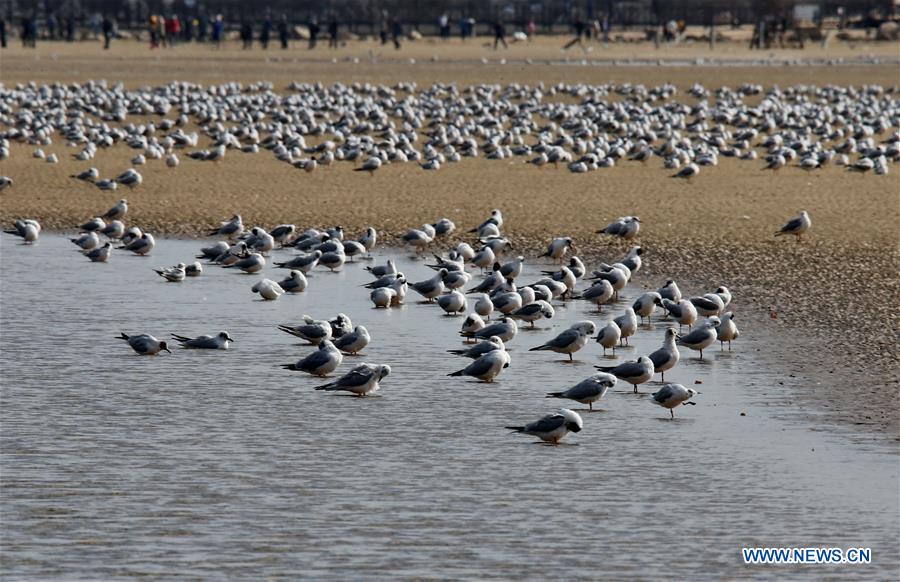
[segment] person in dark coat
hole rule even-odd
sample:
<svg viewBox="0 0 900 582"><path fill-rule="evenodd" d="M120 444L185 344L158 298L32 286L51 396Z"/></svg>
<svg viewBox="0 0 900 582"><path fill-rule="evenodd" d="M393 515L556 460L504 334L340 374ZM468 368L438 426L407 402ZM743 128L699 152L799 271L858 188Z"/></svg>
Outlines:
<svg viewBox="0 0 900 582"><path fill-rule="evenodd" d="M339 48L338 37L339 25L335 17L333 15L328 24L329 42L329 48L335 49Z"/></svg>
<svg viewBox="0 0 900 582"><path fill-rule="evenodd" d="M110 48L110 44L112 39L114 35L114 26L112 20L107 16L105 16L102 22L102 29L104 40L104 49L107 50Z"/></svg>
<svg viewBox="0 0 900 582"><path fill-rule="evenodd" d="M285 50L289 48L290 31L290 27L287 19L287 15L283 14L280 19L278 27L279 37L282 49Z"/></svg>

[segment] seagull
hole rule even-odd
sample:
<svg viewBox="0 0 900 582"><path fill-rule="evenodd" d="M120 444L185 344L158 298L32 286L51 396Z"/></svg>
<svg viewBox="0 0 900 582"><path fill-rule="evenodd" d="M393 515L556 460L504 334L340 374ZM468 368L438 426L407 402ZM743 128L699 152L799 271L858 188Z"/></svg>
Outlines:
<svg viewBox="0 0 900 582"><path fill-rule="evenodd" d="M482 293L475 303L474 308L475 313L481 316L489 319L491 314L494 310L494 305L489 295Z"/></svg>
<svg viewBox="0 0 900 582"><path fill-rule="evenodd" d="M711 316L718 315L725 310L725 304L722 298L718 294L710 293L703 296L693 297L689 299L696 309L699 315L706 317Z"/></svg>
<svg viewBox="0 0 900 582"><path fill-rule="evenodd" d="M430 279L419 282L411 283L410 287L421 295L430 302L433 302L435 298L445 292L445 288L443 284L443 278L448 274L447 270L442 268Z"/></svg>
<svg viewBox="0 0 900 582"><path fill-rule="evenodd" d="M669 315L679 323L679 328L685 324L691 329L697 318L697 311L693 304L689 301L684 299L678 302L674 302L664 298L662 301L662 305Z"/></svg>
<svg viewBox="0 0 900 582"><path fill-rule="evenodd" d="M332 329L332 338L339 338L348 333L352 332L354 328L352 322L348 316L342 313L338 313L335 318L328 322Z"/></svg>
<svg viewBox="0 0 900 582"><path fill-rule="evenodd" d="M318 263L321 258L323 253L318 250L311 252L311 253L299 255L288 261L282 262L274 262L273 264L279 268L286 268L294 270L298 270L304 273L309 273Z"/></svg>
<svg viewBox="0 0 900 582"><path fill-rule="evenodd" d="M698 165L694 163L689 163L678 171L676 174L671 175L672 178L679 178L686 179L689 183L691 179L699 174L700 170Z"/></svg>
<svg viewBox="0 0 900 582"><path fill-rule="evenodd" d="M107 226L106 222L100 217L95 217L82 224L78 227L81 231L85 232L89 232L100 231Z"/></svg>
<svg viewBox="0 0 900 582"><path fill-rule="evenodd" d="M649 319L654 311L656 306L661 304L662 299L659 293L650 291L643 294L633 303L632 308L637 316L641 317L641 324L645 318Z"/></svg>
<svg viewBox="0 0 900 582"><path fill-rule="evenodd" d="M15 235L21 237L25 243L32 243L38 240L41 229L40 223L32 219L25 219L23 220L16 220L14 224L14 229L3 230L5 233Z"/></svg>
<svg viewBox="0 0 900 582"><path fill-rule="evenodd" d="M93 182L95 180L99 177L99 172L96 168L92 167L77 174L70 175L70 177L83 181Z"/></svg>
<svg viewBox="0 0 900 582"><path fill-rule="evenodd" d="M543 345L531 349L528 351L540 351L547 350L559 353L568 354L569 361L573 361L573 354L583 348L590 336L596 333L596 326L593 322L587 321L581 321L574 324L551 340Z"/></svg>
<svg viewBox="0 0 900 582"><path fill-rule="evenodd" d="M194 258L203 259L215 259L230 249L229 244L223 241L220 241L209 247L202 247L200 252L202 252Z"/></svg>
<svg viewBox="0 0 900 582"><path fill-rule="evenodd" d="M620 340L621 335L621 331L618 325L615 321L610 321L606 326L601 329L596 337L596 341L602 345L603 349L603 354L605 357L607 349L612 349L614 354L617 346Z"/></svg>
<svg viewBox="0 0 900 582"><path fill-rule="evenodd" d="M360 397L366 396L380 389L379 382L391 373L391 367L387 365L373 365L362 363L352 369L347 373L335 381L315 388L316 390L333 391L348 391Z"/></svg>
<svg viewBox="0 0 900 582"><path fill-rule="evenodd" d="M112 220L99 232L110 239L121 239L125 233L125 224L119 220Z"/></svg>
<svg viewBox="0 0 900 582"><path fill-rule="evenodd" d="M637 386L650 380L654 373L654 366L652 360L645 356L641 356L638 360L625 362L616 366L594 366L599 370L609 373L624 381L633 385L634 389L634 394L638 392Z"/></svg>
<svg viewBox="0 0 900 582"><path fill-rule="evenodd" d="M498 350L504 350L505 346L502 340L496 336L491 336L491 337L476 344L466 349L454 350L448 350L448 353L459 355L473 359L476 359L491 351Z"/></svg>
<svg viewBox="0 0 900 582"><path fill-rule="evenodd" d="M620 329L620 342L624 341L625 345L628 345L628 337L633 336L637 329L637 318L634 309L631 307L627 307L624 314L614 319L614 321Z"/></svg>
<svg viewBox="0 0 900 582"><path fill-rule="evenodd" d="M673 383L664 386L658 391L652 394L652 400L654 404L669 409L671 415L671 419L674 420L674 408L682 404L695 404L687 401L699 392L679 384Z"/></svg>
<svg viewBox="0 0 900 582"><path fill-rule="evenodd" d="M721 322L716 328L718 342L720 340L720 347L724 350L724 342L728 342L729 347L729 351L731 351L731 342L739 337L739 331L737 327L733 322L734 316L733 312L729 311L721 315Z"/></svg>
<svg viewBox="0 0 900 582"><path fill-rule="evenodd" d="M232 264L226 265L222 268L237 268L246 273L251 274L256 273L262 270L266 263L265 258L259 253L253 252L248 257L243 258Z"/></svg>
<svg viewBox="0 0 900 582"><path fill-rule="evenodd" d="M175 334L170 335L179 342L183 348L192 349L203 349L226 350L229 348L229 343L234 341L230 336L227 331L222 331L214 336L208 335L203 335L193 338L183 336Z"/></svg>
<svg viewBox="0 0 900 582"><path fill-rule="evenodd" d="M243 224L241 214L235 214L231 219L221 222L219 227L212 229L207 233L211 236L223 236L229 238L234 238L240 235L243 231Z"/></svg>
<svg viewBox="0 0 900 582"><path fill-rule="evenodd" d="M130 347L137 353L141 355L156 355L161 351L165 351L171 354L166 342L158 340L151 335L143 334L130 336L122 332L117 338L127 341Z"/></svg>
<svg viewBox="0 0 900 582"><path fill-rule="evenodd" d="M604 279L600 279L587 289L583 290L578 298L586 300L596 305L598 314L602 312L602 305L612 299L615 292L610 282Z"/></svg>
<svg viewBox="0 0 900 582"><path fill-rule="evenodd" d="M276 300L285 293L284 289L276 282L267 278L263 278L254 284L251 288L253 293L257 293L265 300Z"/></svg>
<svg viewBox="0 0 900 582"><path fill-rule="evenodd" d="M453 290L448 293L442 295L437 298L437 302L440 308L445 311L446 315L453 315L467 311L467 301L465 295L456 290Z"/></svg>
<svg viewBox="0 0 900 582"><path fill-rule="evenodd" d="M100 242L97 233L92 231L81 235L80 237L70 239L70 241L83 250L91 250L100 245Z"/></svg>
<svg viewBox="0 0 900 582"><path fill-rule="evenodd" d="M550 319L555 316L555 311L551 304L543 300L537 300L507 314L512 318L528 322L533 329L536 321L542 318Z"/></svg>
<svg viewBox="0 0 900 582"><path fill-rule="evenodd" d="M635 216L629 216L625 217L621 217L596 232L599 234L604 234L614 236L626 240L630 240L636 237L640 228L640 219Z"/></svg>
<svg viewBox="0 0 900 582"><path fill-rule="evenodd" d="M673 302L677 303L681 301L682 297L682 294L676 283L670 279L665 282L664 286L658 289L657 292L660 296L661 299L668 299Z"/></svg>
<svg viewBox="0 0 900 582"><path fill-rule="evenodd" d="M356 171L364 171L368 172L371 177L376 170L380 169L382 165L382 160L378 157L370 157L364 161L361 167L353 169Z"/></svg>
<svg viewBox="0 0 900 582"><path fill-rule="evenodd" d="M186 267L184 263L178 263L176 266L158 269L153 269L157 274L166 279L167 282L180 282L184 280L186 276L185 267Z"/></svg>
<svg viewBox="0 0 900 582"><path fill-rule="evenodd" d="M553 239L547 247L547 250L540 256L545 257L549 257L555 261L557 261L563 258L572 246L572 238L567 236L565 237L557 238Z"/></svg>
<svg viewBox="0 0 900 582"><path fill-rule="evenodd" d="M583 427L583 419L575 412L568 409L561 409L559 413L548 415L524 426L507 426L506 428L515 432L535 436L544 441L555 445L570 432L580 432Z"/></svg>
<svg viewBox="0 0 900 582"><path fill-rule="evenodd" d="M113 191L117 190L118 185L115 180L104 179L99 181L95 182L96 187L101 190L106 191Z"/></svg>
<svg viewBox="0 0 900 582"><path fill-rule="evenodd" d="M397 296L397 291L390 287L380 287L372 290L370 294L370 298L376 308L386 308L391 306Z"/></svg>
<svg viewBox="0 0 900 582"><path fill-rule="evenodd" d="M114 179L114 182L127 186L131 188L141 184L143 179L141 175L137 170L130 168Z"/></svg>
<svg viewBox="0 0 900 582"><path fill-rule="evenodd" d="M302 292L307 288L308 280L301 270L291 270L288 277L278 282L278 283L285 292L293 293Z"/></svg>
<svg viewBox="0 0 900 582"><path fill-rule="evenodd" d="M365 268L374 276L379 278L388 275L395 275L397 272L396 265L392 259L388 259L385 265L378 265Z"/></svg>
<svg viewBox="0 0 900 582"><path fill-rule="evenodd" d="M352 331L343 334L333 342L336 348L343 352L351 355L355 355L366 347L370 343L371 339L368 331L364 326L358 325Z"/></svg>
<svg viewBox="0 0 900 582"><path fill-rule="evenodd" d="M201 275L203 271L203 268L200 262L195 261L191 264L185 267L185 272L186 276L191 277L197 277Z"/></svg>
<svg viewBox="0 0 900 582"><path fill-rule="evenodd" d="M111 253L113 243L107 242L101 246L88 251L82 251L83 254L93 262L107 262Z"/></svg>
<svg viewBox="0 0 900 582"><path fill-rule="evenodd" d="M140 256L145 256L151 252L155 245L155 239L150 233L143 233L140 237L125 245L118 247L120 249L128 250Z"/></svg>
<svg viewBox="0 0 900 582"><path fill-rule="evenodd" d="M484 382L491 383L500 373L504 369L510 365L510 357L506 350L493 350L481 356L463 369L447 375L450 376L470 376L478 379Z"/></svg>
<svg viewBox="0 0 900 582"><path fill-rule="evenodd" d="M564 391L558 392L551 392L547 394L546 398L564 398L573 400L583 404L589 404L589 411L594 411L592 407L593 403L603 398L609 389L613 387L617 381L616 377L610 374L599 372L584 380Z"/></svg>
<svg viewBox="0 0 900 582"><path fill-rule="evenodd" d="M435 231L436 236L443 236L451 234L456 228L456 227L452 220L446 218L442 218L433 224Z"/></svg>
<svg viewBox="0 0 900 582"><path fill-rule="evenodd" d="M680 361L680 353L676 346L677 332L674 328L667 328L665 332L663 346L649 355L654 367L654 373L659 372L661 375L661 381L665 382L664 377L664 372L671 369Z"/></svg>
<svg viewBox="0 0 900 582"><path fill-rule="evenodd" d="M124 217L128 210L128 204L125 198L121 199L103 215L100 217L106 220L119 220Z"/></svg>
<svg viewBox="0 0 900 582"><path fill-rule="evenodd" d="M298 326L278 325L277 328L282 331L308 341L310 344L317 345L321 342L332 338L332 326L328 321L320 320L315 320L307 315L302 315L304 323Z"/></svg>
<svg viewBox="0 0 900 582"><path fill-rule="evenodd" d="M12 178L5 176L0 175L0 191L1 191L13 185L14 182Z"/></svg>
<svg viewBox="0 0 900 582"><path fill-rule="evenodd" d="M718 317L713 316L709 318L697 329L685 336L679 336L676 343L679 345L687 347L700 353L700 359L703 360L702 351L714 343L717 338L717 334L716 327L722 323Z"/></svg>
<svg viewBox="0 0 900 582"><path fill-rule="evenodd" d="M799 243L802 239L802 235L811 227L811 220L806 210L802 211L798 217L792 219L783 225L780 230L775 233L776 237L790 234L796 236Z"/></svg>
<svg viewBox="0 0 900 582"><path fill-rule="evenodd" d="M369 255L374 248L377 242L377 231L373 228L369 227L366 231L358 240L359 243L363 245L366 251Z"/></svg>
<svg viewBox="0 0 900 582"><path fill-rule="evenodd" d="M281 365L282 368L294 371L302 371L315 376L324 377L331 373L339 366L343 359L343 355L334 345L329 339L323 339L318 345L318 349L295 363L291 364Z"/></svg>

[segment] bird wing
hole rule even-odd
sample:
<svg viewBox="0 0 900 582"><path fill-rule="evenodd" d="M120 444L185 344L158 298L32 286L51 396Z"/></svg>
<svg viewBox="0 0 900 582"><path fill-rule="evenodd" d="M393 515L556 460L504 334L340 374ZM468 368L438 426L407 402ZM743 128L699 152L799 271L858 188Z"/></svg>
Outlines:
<svg viewBox="0 0 900 582"><path fill-rule="evenodd" d="M563 348L569 346L579 338L579 334L576 330L568 329L559 334L559 335L545 344L546 346L558 348Z"/></svg>
<svg viewBox="0 0 900 582"><path fill-rule="evenodd" d="M524 432L529 433L547 433L558 429L565 424L565 417L560 414L552 414L544 417L538 420L528 424L524 428Z"/></svg>
<svg viewBox="0 0 900 582"><path fill-rule="evenodd" d="M799 218L794 218L787 223L782 227L781 232L791 232L800 228L802 224L802 220Z"/></svg>

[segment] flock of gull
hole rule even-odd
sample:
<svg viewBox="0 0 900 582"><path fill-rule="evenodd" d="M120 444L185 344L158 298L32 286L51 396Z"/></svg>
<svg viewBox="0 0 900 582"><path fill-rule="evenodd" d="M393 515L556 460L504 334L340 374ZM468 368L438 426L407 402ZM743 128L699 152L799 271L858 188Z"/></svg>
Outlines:
<svg viewBox="0 0 900 582"><path fill-rule="evenodd" d="M730 306L733 295L725 285L703 295L685 297L674 280L667 280L659 289L625 300L626 286L641 269L643 249L633 243L641 222L637 216L620 217L596 232L631 245L620 260L587 270L571 237L555 237L538 260L553 266L532 282L521 281L526 257L512 255L512 245L502 232L504 222L501 210L494 210L482 223L466 233L474 243L440 244L458 229L447 217L406 231L401 240L434 274L416 281L407 278L390 258L383 264L371 264L371 252L377 244L377 230L369 228L355 239L340 228L302 230L289 223L268 229L258 226L247 229L238 213L209 231L217 241L201 248L194 262L152 270L168 282L178 283L203 274L205 265L259 274L268 263L288 273L281 281L261 277L250 289L264 300L277 300L285 294L311 291L307 277L314 269L334 271L362 264L373 280L363 286L374 308L389 309L407 304L410 291L448 316L463 316L459 332L464 347L447 351L471 362L447 374L492 383L512 362L509 346L517 338L520 324L531 326L554 317L558 305L571 301L587 301L606 322L579 321L537 346L528 346L528 351L547 351L564 355L569 361L593 340L606 352L628 345L629 339L639 333L652 333L652 317L666 324L660 347L634 360L597 368L593 375L564 390L548 393L546 397L572 400L593 409L619 381L630 385L635 393L658 374L662 386L650 395L653 403L669 410L673 420L675 407L689 403L698 392L679 383L665 383L665 375L679 364L682 347L697 352L699 357L718 341L722 350L740 336ZM358 355L373 341L369 331L342 313L330 320L303 316L302 321L279 325L277 329L307 342L316 348L299 360L281 367L324 379L339 369L346 355ZM84 234L70 240L91 262L108 262L114 249L145 256L152 252L156 239L136 226L124 227L129 202L122 198L106 212L79 225ZM358 396L372 395L391 372L390 365L361 363L316 390L347 391ZM556 445L565 434L581 431L584 422L576 410L564 409L526 425L506 427ZM172 339L186 349L227 350L233 339L226 330L193 338L174 334ZM141 356L171 352L170 343L147 334L122 334L117 336ZM7 232L21 237L28 245L38 239L41 228L36 220L23 219ZM805 212L775 233L800 236L811 225ZM611 316L624 303L621 314Z"/></svg>
<svg viewBox="0 0 900 582"><path fill-rule="evenodd" d="M129 90L122 85L91 81L83 84L21 84L0 90L0 160L10 156L12 142L34 146L33 158L58 164L58 154L43 151L62 135L75 160L89 163L100 149L123 144L135 151L130 168L109 178L90 166L71 178L110 191L142 185L141 166L158 160L175 169L185 157L192 163L223 162L230 155L266 153L306 173L344 161L371 175L393 163L414 163L430 171L472 156L495 160L521 159L538 168L563 166L578 174L626 163L647 164L656 158L675 177L690 180L725 157L758 162L762 169L776 171L789 166L811 172L831 163L862 173L884 174L900 157L900 111L892 91L879 87L796 86L784 89L748 84L713 92L694 84L683 103L674 85L645 86L628 84L480 85L463 88L441 83L422 89L415 84L291 84L282 96L269 83L204 85L181 82ZM596 232L632 244L620 261L585 267L570 236L552 239L540 260L559 263L534 282L522 282L524 256L513 256L499 209L470 231L469 242L440 246L457 228L447 217L406 231L399 241L426 261L432 276L412 281L391 262L366 267L373 279L365 286L374 307L387 309L403 305L410 290L448 315L465 315L459 333L469 345L449 351L472 362L448 374L492 382L512 363L508 346L517 337L518 327L553 318L559 302L584 301L609 311L624 301L625 288L642 266L642 248L633 243L643 224L638 216L622 216ZM594 407L619 380L637 389L658 374L661 381L680 362L680 347L702 353L718 342L723 349L739 336L727 287L686 298L671 279L655 291L644 292L606 322L580 321L529 351L550 351L571 359L593 340L606 352L624 345L654 317L668 322L658 350L614 366L597 366L598 372L568 389L547 394ZM209 231L218 241L201 249L195 260L153 270L168 282L180 283L212 266L259 274L268 263L287 271L283 280L259 279L250 290L265 300L307 291L312 269L338 270L370 255L379 238L374 227L355 238L340 228L303 230L291 224L247 228L238 213ZM325 378L342 366L344 354L358 354L372 341L368 330L340 313L332 320L307 317L278 328L316 346L316 350L283 368ZM124 222L129 203L124 197L107 211L81 224L73 242L92 262L107 262L116 250L150 256L157 242L152 234ZM370 395L391 372L391 366L362 363L319 389ZM530 424L508 428L554 443L584 425L577 411L565 409ZM670 410L690 402L696 390L669 382L652 394L652 402ZM226 331L198 337L173 336L173 340L188 349L227 349L233 338ZM169 342L144 334L119 336L138 354L153 355L170 350ZM42 230L38 221L22 218L7 232L33 244ZM774 234L801 237L812 225L805 210ZM13 178L0 175L0 191L13 185ZM297 253L274 261L273 253Z"/></svg>
<svg viewBox="0 0 900 582"><path fill-rule="evenodd" d="M83 84L20 84L0 91L0 124L9 128L0 135L0 160L10 156L10 142L35 145L34 157L50 163L59 162L57 153L45 154L55 132L63 135L68 146L80 148L73 156L78 161L91 161L99 149L122 143L135 150L134 167L162 159L170 168L179 166L180 156L203 162L221 162L231 152L254 154L264 151L306 173L339 162L352 162L357 170L373 174L391 163L416 163L424 170L436 170L471 156L494 160L522 159L538 167L561 165L578 174L630 162L646 164L656 159L677 178L692 179L724 157L759 162L762 169L777 171L788 166L811 172L833 163L861 173L885 174L900 157L900 111L892 90L876 85L853 87L801 85L783 89L750 84L710 91L698 83L686 91L692 102L677 100L680 91L672 84L649 87L634 84L476 85L460 89L454 84L435 84L421 90L414 82L389 86L364 83L324 85L293 82L284 95L275 92L271 83L203 85L180 82L128 91L120 84L90 81ZM106 191L142 183L141 173L132 168L115 177L102 178L93 166L74 176ZM161 116L159 121L126 122L129 116ZM0 176L0 190L13 185L13 177ZM875 137L892 130L891 135L880 141Z"/></svg>

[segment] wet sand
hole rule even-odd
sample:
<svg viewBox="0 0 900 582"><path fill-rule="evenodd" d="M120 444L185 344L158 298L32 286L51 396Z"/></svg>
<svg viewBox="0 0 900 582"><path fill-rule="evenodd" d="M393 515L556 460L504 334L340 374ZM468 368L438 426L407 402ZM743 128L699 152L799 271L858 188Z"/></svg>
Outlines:
<svg viewBox="0 0 900 582"><path fill-rule="evenodd" d="M196 163L186 159L174 171L157 162L141 167L145 184L130 192L104 193L67 177L89 164L71 161L70 150L58 140L44 151L57 153L63 162L52 165L30 158L31 147L13 145L11 158L0 163L0 173L14 177L16 185L0 194L0 218L5 224L20 216L36 217L49 229L67 230L126 195L132 207L128 220L159 234L193 236L238 211L248 225L290 222L304 226L341 224L353 233L374 224L387 242L407 228L447 215L463 228L481 221L491 207L503 208L509 236L530 254L539 252L552 235L571 235L586 258L617 259L626 247L601 240L592 232L617 216L635 214L645 222L640 237L647 263L639 283L654 288L670 275L695 292L725 284L736 293L735 313L795 339L796 352L784 354L784 367L797 375L786 382L800 395L820 396L826 391L833 400L823 404L820 398L798 400L798 414L828 409L828 419L874 429L859 438L898 439L898 318L895 306L899 303L897 234L900 194L896 173L885 176L859 175L833 167L811 174L789 167L776 174L759 171L763 164L722 159L718 168L706 169L691 185L671 180L658 160L645 166L628 161L613 169L579 175L551 168L541 170L513 161L464 160L435 172L423 172L413 165L386 167L371 178L342 163L307 175L267 155L229 153L222 164ZM784 86L801 82L892 85L897 82L896 66L654 67L483 64L473 59L476 53L495 61L495 52L461 47L454 63L421 62L427 55L426 44L403 49L421 60L413 64L398 58L375 65L342 60L366 55L368 43L356 43L339 51L332 64L323 50L311 55L302 50L246 53L231 49L219 52L194 47L151 53L142 45L130 45L107 56L97 47L82 44L63 55L64 44L42 45L35 54L16 49L3 54L2 81L81 81L91 78L121 79L130 86L181 79L204 83L271 80L279 92L291 81L460 82L673 82L683 88L700 81L709 88L751 82ZM802 208L809 211L815 224L803 244L771 237L776 228ZM128 167L134 150L120 147L100 152L92 163L106 177ZM549 44L542 48L549 59L561 53ZM521 47L514 47L503 56L512 59Z"/></svg>

